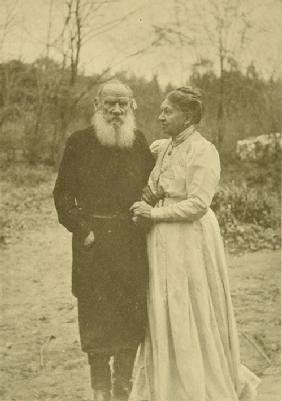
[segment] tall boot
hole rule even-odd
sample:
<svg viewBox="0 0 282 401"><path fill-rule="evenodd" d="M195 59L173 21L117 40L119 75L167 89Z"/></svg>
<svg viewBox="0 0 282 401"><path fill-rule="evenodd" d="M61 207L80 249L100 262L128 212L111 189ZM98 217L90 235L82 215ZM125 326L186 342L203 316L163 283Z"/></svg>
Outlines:
<svg viewBox="0 0 282 401"><path fill-rule="evenodd" d="M109 391L97 390L93 390L93 401L110 401L111 397L111 393Z"/></svg>
<svg viewBox="0 0 282 401"><path fill-rule="evenodd" d="M110 355L102 353L94 353L92 354L88 354L88 359L90 366L91 384L93 391L93 401L110 401L111 393L111 375L109 363Z"/></svg>
<svg viewBox="0 0 282 401"><path fill-rule="evenodd" d="M119 350L114 356L114 370L113 391L113 395L120 400L127 400L130 392L132 383L131 384L132 373L136 352L136 347L131 349L127 349Z"/></svg>

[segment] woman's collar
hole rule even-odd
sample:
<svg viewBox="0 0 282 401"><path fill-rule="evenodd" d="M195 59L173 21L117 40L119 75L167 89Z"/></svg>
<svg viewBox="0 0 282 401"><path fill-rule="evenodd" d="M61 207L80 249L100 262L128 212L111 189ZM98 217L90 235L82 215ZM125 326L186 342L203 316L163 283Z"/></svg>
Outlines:
<svg viewBox="0 0 282 401"><path fill-rule="evenodd" d="M193 125L190 126L180 133L175 137L171 139L171 143L173 147L174 147L180 144L184 141L191 135L193 134L195 130L195 126Z"/></svg>

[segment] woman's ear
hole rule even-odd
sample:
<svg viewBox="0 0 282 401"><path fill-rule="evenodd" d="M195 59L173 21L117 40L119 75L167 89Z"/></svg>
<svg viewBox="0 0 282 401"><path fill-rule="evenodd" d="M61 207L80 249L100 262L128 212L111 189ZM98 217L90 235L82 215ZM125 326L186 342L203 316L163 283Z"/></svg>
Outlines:
<svg viewBox="0 0 282 401"><path fill-rule="evenodd" d="M187 111L189 112L186 112L186 118L184 123L185 127L187 127L191 125L192 123L193 125L193 113L191 111Z"/></svg>
<svg viewBox="0 0 282 401"><path fill-rule="evenodd" d="M191 117L189 116L187 116L186 120L185 118L184 126L187 127L191 125Z"/></svg>

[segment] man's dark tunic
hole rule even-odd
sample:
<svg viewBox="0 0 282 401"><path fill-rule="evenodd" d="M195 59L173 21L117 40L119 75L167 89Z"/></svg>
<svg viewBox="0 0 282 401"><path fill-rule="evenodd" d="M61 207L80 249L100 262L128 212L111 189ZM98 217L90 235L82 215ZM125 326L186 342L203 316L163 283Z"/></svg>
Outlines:
<svg viewBox="0 0 282 401"><path fill-rule="evenodd" d="M144 337L146 314L147 259L144 233L132 222L129 210L132 203L140 199L142 189L146 184L150 172L153 166L153 159L144 136L137 130L135 144L129 149L112 148L101 145L96 138L93 127L91 127L82 131L74 133L68 140L54 190L54 199L60 223L73 233L73 258L72 289L74 294L78 299L78 314L82 347L85 352L114 351L118 349L135 347ZM90 230L94 230L95 242L91 248L85 248L83 243Z"/></svg>

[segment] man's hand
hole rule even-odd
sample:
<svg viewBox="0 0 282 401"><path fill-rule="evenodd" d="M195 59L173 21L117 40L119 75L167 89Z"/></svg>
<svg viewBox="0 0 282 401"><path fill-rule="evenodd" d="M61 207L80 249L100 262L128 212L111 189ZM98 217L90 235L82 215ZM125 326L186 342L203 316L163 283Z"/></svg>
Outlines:
<svg viewBox="0 0 282 401"><path fill-rule="evenodd" d="M90 232L84 240L84 246L87 247L87 248L92 246L95 240L95 236L93 231L90 231Z"/></svg>
<svg viewBox="0 0 282 401"><path fill-rule="evenodd" d="M133 223L143 231L146 232L148 232L151 226L151 220L147 218L140 216L133 216L132 219Z"/></svg>
<svg viewBox="0 0 282 401"><path fill-rule="evenodd" d="M153 193L150 188L148 184L145 188L143 188L141 200L145 201L147 203L152 206L155 206L156 202L157 204L158 199Z"/></svg>
<svg viewBox="0 0 282 401"><path fill-rule="evenodd" d="M134 212L134 217L139 216L149 219L151 218L151 209L152 207L145 202L143 201L138 201L140 202L136 202L131 206L130 210Z"/></svg>

